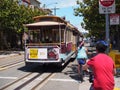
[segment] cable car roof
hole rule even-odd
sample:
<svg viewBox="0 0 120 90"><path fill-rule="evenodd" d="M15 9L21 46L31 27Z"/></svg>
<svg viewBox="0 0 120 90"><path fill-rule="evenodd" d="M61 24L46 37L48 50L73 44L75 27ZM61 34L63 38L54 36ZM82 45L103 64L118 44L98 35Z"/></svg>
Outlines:
<svg viewBox="0 0 120 90"><path fill-rule="evenodd" d="M49 26L62 25L66 25L63 23L51 21L41 21L43 22L38 22L27 24L24 25L28 27L33 26Z"/></svg>

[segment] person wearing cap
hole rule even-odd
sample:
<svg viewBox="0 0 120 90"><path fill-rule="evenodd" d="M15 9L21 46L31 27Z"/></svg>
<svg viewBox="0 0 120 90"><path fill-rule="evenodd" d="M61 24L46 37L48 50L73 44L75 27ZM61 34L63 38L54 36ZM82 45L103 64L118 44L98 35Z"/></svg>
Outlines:
<svg viewBox="0 0 120 90"><path fill-rule="evenodd" d="M114 82L114 76L116 73L115 65L114 62L111 57L109 57L106 53L105 55L106 48L107 50L108 45L105 41L101 40L102 41L99 41L96 43L96 47L97 55L88 60L88 61L84 67L85 68L87 67L88 69L88 67L92 69L93 75L94 76L93 81L92 88L91 86L90 90L113 90L114 88L115 83Z"/></svg>
<svg viewBox="0 0 120 90"><path fill-rule="evenodd" d="M78 51L76 59L78 63L78 72L80 79L81 82L85 81L83 79L83 73L82 64L83 66L86 62L87 57L88 59L87 54L87 49L84 45L84 41L82 41L78 47Z"/></svg>

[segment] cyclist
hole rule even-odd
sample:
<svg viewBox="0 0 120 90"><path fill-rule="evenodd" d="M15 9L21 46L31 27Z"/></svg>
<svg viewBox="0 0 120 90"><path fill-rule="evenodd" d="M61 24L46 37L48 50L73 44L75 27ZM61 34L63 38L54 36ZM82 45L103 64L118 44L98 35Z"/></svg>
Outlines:
<svg viewBox="0 0 120 90"><path fill-rule="evenodd" d="M91 86L90 90L113 90L114 88L114 75L116 72L114 61L113 62L112 58L105 54L106 48L107 50L108 45L105 41L101 40L102 41L98 41L96 44L96 47L97 55L93 57L89 60L88 61L86 65L83 67L88 67L92 68L93 73L94 77L92 87Z"/></svg>

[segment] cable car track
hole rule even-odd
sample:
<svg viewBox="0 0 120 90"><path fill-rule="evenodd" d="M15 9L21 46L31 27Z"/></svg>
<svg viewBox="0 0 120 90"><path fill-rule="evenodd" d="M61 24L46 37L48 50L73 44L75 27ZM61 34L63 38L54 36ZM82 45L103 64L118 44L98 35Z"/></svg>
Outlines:
<svg viewBox="0 0 120 90"><path fill-rule="evenodd" d="M53 75L55 74L51 73L47 76L40 82L31 89L32 90L36 90L37 88L42 86L45 82L47 82L48 79L52 77L52 75ZM41 88L39 88L39 89L40 89Z"/></svg>
<svg viewBox="0 0 120 90"><path fill-rule="evenodd" d="M12 63L0 66L0 71L5 70L12 67L19 65L24 63L24 61L20 61L18 62Z"/></svg>
<svg viewBox="0 0 120 90"><path fill-rule="evenodd" d="M41 77L43 77L41 76L45 74L43 73L30 73L22 77L11 83L10 83L7 85L1 88L0 90L11 90L9 89L15 90L19 90L28 88L27 89L29 88L29 90L37 90L35 89L42 87L40 86L44 85L44 83L48 81L50 77L51 78L53 74L54 76L54 73L50 73L45 76L46 77L39 79L41 80L36 80ZM33 76L30 78L28 77ZM33 84L34 82L35 84L36 85ZM37 81L37 85L36 83Z"/></svg>
<svg viewBox="0 0 120 90"><path fill-rule="evenodd" d="M0 71L5 70L12 67L19 65L24 63L24 61L22 56L18 56L18 54L16 57L16 54L13 58L13 56L3 57L5 58L0 58L0 63L1 61L0 67Z"/></svg>
<svg viewBox="0 0 120 90"><path fill-rule="evenodd" d="M0 90L4 90L10 86L21 80L26 77L27 77L33 73L30 73L20 78L15 81L14 81L11 83L10 83L7 85L1 88Z"/></svg>

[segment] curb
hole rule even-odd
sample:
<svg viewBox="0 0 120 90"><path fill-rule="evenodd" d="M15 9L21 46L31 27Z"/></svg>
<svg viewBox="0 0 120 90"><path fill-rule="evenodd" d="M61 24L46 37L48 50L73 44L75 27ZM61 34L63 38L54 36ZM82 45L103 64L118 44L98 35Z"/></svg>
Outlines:
<svg viewBox="0 0 120 90"><path fill-rule="evenodd" d="M15 52L15 54L13 50L13 53L7 54L2 54L0 55L0 59L7 58L7 57L11 57L21 55L25 54L24 53L24 51L20 52Z"/></svg>

